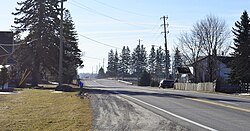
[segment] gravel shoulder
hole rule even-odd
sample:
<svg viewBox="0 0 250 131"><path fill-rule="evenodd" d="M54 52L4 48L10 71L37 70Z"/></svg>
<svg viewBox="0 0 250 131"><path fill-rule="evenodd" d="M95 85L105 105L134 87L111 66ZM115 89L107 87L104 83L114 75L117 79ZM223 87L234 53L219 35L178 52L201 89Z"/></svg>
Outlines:
<svg viewBox="0 0 250 131"><path fill-rule="evenodd" d="M93 130L100 131L98 130L107 131L128 131L132 130L147 131L185 131L189 129L187 129L174 123L174 122L168 120L142 107L119 96L120 95L111 94L105 91L97 90L93 90L91 96L91 104L93 111Z"/></svg>

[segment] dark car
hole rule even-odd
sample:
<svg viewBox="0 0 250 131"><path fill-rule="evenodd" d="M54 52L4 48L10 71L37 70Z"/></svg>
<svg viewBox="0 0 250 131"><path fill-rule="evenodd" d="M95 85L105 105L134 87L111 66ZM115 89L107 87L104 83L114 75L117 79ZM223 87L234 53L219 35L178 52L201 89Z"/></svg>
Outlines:
<svg viewBox="0 0 250 131"><path fill-rule="evenodd" d="M159 87L166 88L173 88L174 86L174 80L161 80L160 83Z"/></svg>

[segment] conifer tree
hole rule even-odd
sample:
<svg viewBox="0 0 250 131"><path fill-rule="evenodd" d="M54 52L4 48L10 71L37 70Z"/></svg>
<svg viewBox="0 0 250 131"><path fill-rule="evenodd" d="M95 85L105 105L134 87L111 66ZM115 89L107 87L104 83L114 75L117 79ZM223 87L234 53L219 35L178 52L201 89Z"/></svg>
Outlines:
<svg viewBox="0 0 250 131"><path fill-rule="evenodd" d="M155 70L157 80L159 81L161 77L162 79L164 76L164 71L163 73L165 64L164 61L165 57L164 56L163 50L160 46L156 51L156 61L155 68L156 72Z"/></svg>
<svg viewBox="0 0 250 131"><path fill-rule="evenodd" d="M114 77L115 75L115 67L114 62L115 64L115 58L113 50L112 51L112 48L108 54L108 62L107 73L106 74L110 77Z"/></svg>
<svg viewBox="0 0 250 131"><path fill-rule="evenodd" d="M156 59L156 54L154 46L152 46L149 56L148 60L149 72L153 78L155 74L155 65L156 61L155 63Z"/></svg>
<svg viewBox="0 0 250 131"><path fill-rule="evenodd" d="M235 28L233 28L233 31L232 31L235 37L234 39L234 43L235 47L233 47L234 51L234 53L232 54L234 57L232 64L231 82L234 83L238 83L240 80L246 82L250 82L250 59L250 19L248 14L247 11L244 11L240 19L240 21L237 21L235 24Z"/></svg>
<svg viewBox="0 0 250 131"><path fill-rule="evenodd" d="M139 44L134 50L132 54L131 65L132 72L135 76L139 77L143 72L145 69L146 71L147 63L147 54L144 46Z"/></svg>
<svg viewBox="0 0 250 131"><path fill-rule="evenodd" d="M71 16L68 10L66 10L64 14L64 20L63 24L64 30L63 30L65 42L64 40L64 51L65 49L63 56L63 69L64 67L63 76L64 82L69 83L77 76L77 68L79 67L83 67L83 62L80 57L81 57L81 51L78 47L78 44L77 33L75 30L74 24Z"/></svg>
<svg viewBox="0 0 250 131"><path fill-rule="evenodd" d="M116 77L120 75L118 74L119 72L118 73L119 63L119 59L117 49L114 56L114 76Z"/></svg>
<svg viewBox="0 0 250 131"><path fill-rule="evenodd" d="M178 48L178 46L175 50L174 58L172 66L172 72L173 78L177 78L177 67L182 67L182 61L181 54Z"/></svg>
<svg viewBox="0 0 250 131"><path fill-rule="evenodd" d="M97 78L104 78L105 76L104 69L101 67L98 72L98 74Z"/></svg>
<svg viewBox="0 0 250 131"><path fill-rule="evenodd" d="M129 73L130 61L130 51L128 46L127 45L127 49L124 45L123 48L119 58L119 70L118 68L120 76L125 77L126 75L127 77Z"/></svg>
<svg viewBox="0 0 250 131"><path fill-rule="evenodd" d="M11 14L16 16L14 23L17 25L13 26L17 34L18 33L27 32L28 34L24 40L25 45L21 48L26 49L19 55L23 58L19 61L22 65L26 65L26 67L31 67L32 73L32 85L37 86L40 76L41 67L48 69L52 71L56 69L59 51L58 50L59 36L58 38L59 32L59 16L58 18L59 13L58 0L25 0L17 3L21 8L16 8L16 12ZM32 58L29 61L28 58Z"/></svg>

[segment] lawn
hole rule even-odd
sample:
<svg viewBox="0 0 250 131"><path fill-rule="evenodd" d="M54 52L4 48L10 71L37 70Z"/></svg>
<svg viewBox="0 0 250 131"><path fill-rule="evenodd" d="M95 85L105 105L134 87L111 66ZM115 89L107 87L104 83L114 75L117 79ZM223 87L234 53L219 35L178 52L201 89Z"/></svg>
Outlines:
<svg viewBox="0 0 250 131"><path fill-rule="evenodd" d="M92 114L89 99L85 98L86 99L81 99L77 96L77 92L52 93L54 91L48 90L24 89L21 93L12 95L0 95L0 124L1 130L26 130L24 131L31 130L29 131L38 130L47 130L45 131L54 130L91 130L92 120Z"/></svg>

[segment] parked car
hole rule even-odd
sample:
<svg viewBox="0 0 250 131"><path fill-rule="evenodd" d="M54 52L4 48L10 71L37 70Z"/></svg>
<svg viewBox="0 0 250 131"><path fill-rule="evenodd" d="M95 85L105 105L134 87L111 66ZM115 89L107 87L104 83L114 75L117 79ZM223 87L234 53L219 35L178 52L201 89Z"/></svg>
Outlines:
<svg viewBox="0 0 250 131"><path fill-rule="evenodd" d="M164 79L166 80L161 80L160 83L159 87L166 88L173 88L174 86L174 80L168 80Z"/></svg>

